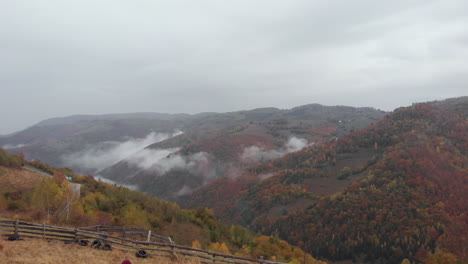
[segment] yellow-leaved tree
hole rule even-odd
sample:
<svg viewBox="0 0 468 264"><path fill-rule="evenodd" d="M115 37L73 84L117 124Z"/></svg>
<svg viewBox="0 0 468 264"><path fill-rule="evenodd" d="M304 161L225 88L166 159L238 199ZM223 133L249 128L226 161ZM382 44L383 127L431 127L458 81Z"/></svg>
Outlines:
<svg viewBox="0 0 468 264"><path fill-rule="evenodd" d="M201 244L198 240L194 240L192 243L192 248L195 248L202 249L202 245Z"/></svg>
<svg viewBox="0 0 468 264"><path fill-rule="evenodd" d="M461 263L459 259L454 255L450 253L441 251L437 251L436 253L432 254L430 254L428 258L425 261L426 264L452 264Z"/></svg>
<svg viewBox="0 0 468 264"><path fill-rule="evenodd" d="M65 200L64 197L64 192L60 186L51 178L47 178L42 180L36 187L33 192L31 201L31 205L35 208L37 208L43 213L47 216L47 219L56 214Z"/></svg>
<svg viewBox="0 0 468 264"><path fill-rule="evenodd" d="M124 207L121 211L120 218L121 221L124 225L129 226L149 229L150 227L147 216L145 211L138 206L132 203L130 203Z"/></svg>
<svg viewBox="0 0 468 264"><path fill-rule="evenodd" d="M224 254L231 254L230 250L229 249L226 244L218 242L216 242L211 244L210 245L208 249L208 250Z"/></svg>

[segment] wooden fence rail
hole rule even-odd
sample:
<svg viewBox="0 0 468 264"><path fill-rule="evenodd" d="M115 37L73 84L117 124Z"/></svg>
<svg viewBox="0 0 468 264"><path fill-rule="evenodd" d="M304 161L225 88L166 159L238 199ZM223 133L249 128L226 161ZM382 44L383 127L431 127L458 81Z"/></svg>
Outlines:
<svg viewBox="0 0 468 264"><path fill-rule="evenodd" d="M15 235L21 237L32 238L36 238L48 240L58 240L68 242L79 242L82 240L94 240L118 249L136 252L140 250L146 251L148 255L153 255L170 257L175 254L190 258L198 258L202 264L210 264L216 262L222 262L232 264L251 264L255 263L266 264L283 264L285 263L271 261L260 259L254 259L226 254L174 244L170 238L155 234L150 231L135 228L103 226L95 226L79 228L70 228L41 224L20 221L4 220L0 220L0 235L11 237ZM135 236L143 237L146 240L135 240Z"/></svg>
<svg viewBox="0 0 468 264"><path fill-rule="evenodd" d="M111 234L120 233L124 237L134 237L134 238L138 237L143 239L148 242L159 242L173 244L173 240L169 237L158 235L151 232L151 230L147 230L136 228L128 227L124 227L108 226L96 225L98 226L93 226L78 228L82 230L93 231L101 233L107 233Z"/></svg>

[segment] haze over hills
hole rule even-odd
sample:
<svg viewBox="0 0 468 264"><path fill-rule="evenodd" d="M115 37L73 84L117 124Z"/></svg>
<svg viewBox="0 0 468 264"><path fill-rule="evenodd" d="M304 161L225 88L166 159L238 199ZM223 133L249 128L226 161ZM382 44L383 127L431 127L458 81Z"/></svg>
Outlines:
<svg viewBox="0 0 468 264"><path fill-rule="evenodd" d="M342 135L351 130L376 121L383 116L384 112L366 108L336 107L326 107L318 105L308 105L289 110L267 109L259 109L223 115L213 115L205 116L198 126L197 132L187 133L149 146L144 150L126 158L115 165L99 172L102 176L121 183L137 185L139 189L147 193L168 199L174 200L180 195L188 193L207 183L220 178L234 178L242 174L243 170L253 164L270 160L298 150L308 145ZM205 129L208 125L225 123L229 121L223 129Z"/></svg>
<svg viewBox="0 0 468 264"><path fill-rule="evenodd" d="M414 261L424 261L428 254L437 250L452 253L460 259L467 259L466 247L468 239L467 227L468 195L468 137L468 97L417 105L395 110L380 121L361 130L355 131L334 141L315 145L264 164L252 167L246 173L235 179L220 179L179 200L187 206L206 206L212 208L221 219L246 226L260 232L277 235L312 252L317 256L333 260L358 260L373 263L399 263L404 257Z"/></svg>
<svg viewBox="0 0 468 264"><path fill-rule="evenodd" d="M0 145L14 152L23 151L28 159L38 159L54 166L71 168L82 173L97 174L123 184L131 184L148 193L171 200L181 193L189 192L204 184L223 177L233 177L241 173L238 169L239 165L245 167L260 161L279 157L287 153L296 151L307 145L340 136L354 129L360 128L380 119L386 112L368 108L357 108L341 106L326 106L311 104L287 110L268 108L226 113L203 113L194 115L178 114L139 113L92 116L74 116L45 120L23 131L18 132L0 139Z"/></svg>

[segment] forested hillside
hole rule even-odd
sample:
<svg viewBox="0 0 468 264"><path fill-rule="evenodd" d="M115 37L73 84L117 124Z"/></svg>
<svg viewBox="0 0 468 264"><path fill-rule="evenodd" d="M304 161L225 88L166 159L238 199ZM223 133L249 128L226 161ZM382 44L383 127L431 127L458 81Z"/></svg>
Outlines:
<svg viewBox="0 0 468 264"><path fill-rule="evenodd" d="M32 163L24 161L22 157L9 154L0 148L0 216L79 227L99 224L137 227L146 229L150 229L159 234L169 236L178 244L199 247L219 252L257 258L263 255L266 259L290 262L304 259L304 251L290 245L286 242L276 237L258 236L243 227L223 224L217 221L212 210L205 208L199 208L192 210L182 210L175 204L155 198L139 192L97 181L93 177L78 175L67 169L55 169L37 161ZM23 164L54 175L47 177L22 169ZM310 256L306 255L308 263L320 263ZM79 185L78 198L76 194L77 190L71 185Z"/></svg>
<svg viewBox="0 0 468 264"><path fill-rule="evenodd" d="M205 184L221 178L231 178L239 176L250 166L270 160L298 150L308 145L329 140L377 121L384 116L385 112L370 108L357 108L342 106L324 106L316 104L310 104L286 110L266 108L220 114L214 113L195 115L182 130L186 133L153 144L140 151L97 173L104 177L120 183L136 185L141 191L155 196L174 201L182 194L190 193ZM160 159L156 159L161 153L166 154Z"/></svg>
<svg viewBox="0 0 468 264"><path fill-rule="evenodd" d="M189 193L203 185L219 178L234 177L242 174L245 168L259 162L264 162L298 150L304 146L344 135L350 131L364 127L380 119L386 112L375 109L363 107L359 108L343 106L325 106L317 104L310 104L288 109L266 108L224 113L176 114L142 113L101 115L82 115L48 119L22 131L9 135L0 137L0 146L14 153L23 152L27 160L37 159L56 167L67 167L84 174L98 175L122 184L132 185L141 191L168 200L175 200L182 194Z"/></svg>
<svg viewBox="0 0 468 264"><path fill-rule="evenodd" d="M212 207L223 219L242 224L268 234L275 234L319 257L334 260L359 260L374 263L396 263L406 258L412 261L427 261L440 255L455 256L460 260L466 260L468 195L467 122L466 99L443 108L434 104L420 104L395 110L381 121L362 130L356 131L335 141L310 147L263 165L252 168L249 172L234 180L220 180L203 188L185 200L187 205L201 205Z"/></svg>

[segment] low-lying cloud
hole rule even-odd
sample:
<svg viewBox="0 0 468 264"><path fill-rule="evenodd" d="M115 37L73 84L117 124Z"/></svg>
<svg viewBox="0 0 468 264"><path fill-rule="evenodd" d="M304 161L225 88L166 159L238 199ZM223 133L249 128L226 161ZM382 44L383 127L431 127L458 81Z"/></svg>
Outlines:
<svg viewBox="0 0 468 264"><path fill-rule="evenodd" d="M305 139L301 138L291 137L284 145L281 149L274 149L268 150L262 147L256 146L252 146L245 148L241 155L241 159L246 162L262 162L274 159L279 158L289 153L295 152L300 150L305 147L312 145L314 143L310 143Z"/></svg>
<svg viewBox="0 0 468 264"><path fill-rule="evenodd" d="M200 152L188 155L183 155L176 152L180 149L178 148L173 148L169 149L143 149L125 160L141 169L154 172L158 175L162 175L173 169L189 170L189 171L202 174L204 177L209 178L215 177L216 173L209 154L205 152Z"/></svg>
<svg viewBox="0 0 468 264"><path fill-rule="evenodd" d="M177 197L185 195L190 194L193 192L193 189L190 187L186 185L184 185L181 189L176 192L175 195Z"/></svg>
<svg viewBox="0 0 468 264"><path fill-rule="evenodd" d="M96 179L96 180L111 184L118 186L126 187L127 188L133 190L139 190L137 185L124 184L120 182L116 182L110 179L102 177L103 176L98 175L93 177Z"/></svg>
<svg viewBox="0 0 468 264"><path fill-rule="evenodd" d="M172 133L156 133L152 132L143 138L134 138L124 142L110 141L101 142L91 147L84 150L63 156L62 159L65 165L73 167L77 167L91 171L96 172L108 167L142 150L147 146L184 133L180 131L175 131Z"/></svg>
<svg viewBox="0 0 468 264"><path fill-rule="evenodd" d="M274 176L274 173L265 173L267 174L262 174L257 177L262 181L271 177Z"/></svg>
<svg viewBox="0 0 468 264"><path fill-rule="evenodd" d="M21 148L27 146L27 144L19 144L15 145L8 144L4 145L1 147L4 149L14 149Z"/></svg>

